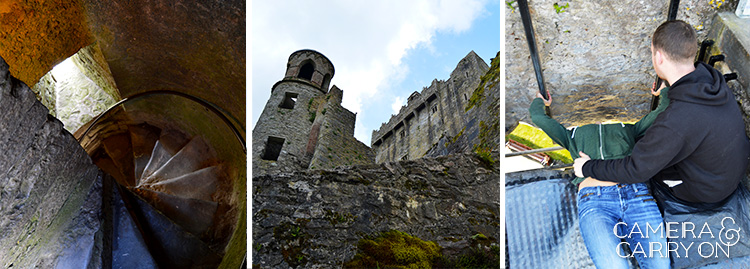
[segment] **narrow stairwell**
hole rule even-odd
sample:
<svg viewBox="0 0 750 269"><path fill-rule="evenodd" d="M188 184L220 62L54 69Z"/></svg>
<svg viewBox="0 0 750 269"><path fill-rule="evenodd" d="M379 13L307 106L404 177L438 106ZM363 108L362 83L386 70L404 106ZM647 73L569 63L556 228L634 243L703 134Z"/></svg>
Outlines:
<svg viewBox="0 0 750 269"><path fill-rule="evenodd" d="M4 59L0 56L0 111L0 147L3 156L0 160L0 268L236 268L242 264L246 251L246 185L246 155L243 136L225 130L226 126L215 124L216 111L190 107L191 100L166 100L154 98L119 106L117 112L102 116L103 121L90 133L71 135L59 120L51 116L26 85L12 76ZM170 103L183 110L175 116L156 108L164 108L163 103Z"/></svg>
<svg viewBox="0 0 750 269"><path fill-rule="evenodd" d="M115 212L122 212L116 198L121 197L130 214L130 219L124 216L114 220L116 227L138 227L144 246L135 247L137 243L127 247L124 252L113 248L113 258L120 252L126 253L130 248L137 253L144 249L150 250L148 259L153 259L155 263L163 267L192 268L212 268L221 261L221 249L212 249L211 244L213 239L210 232L220 203L212 198L219 188L217 186L221 180L221 163L202 137L196 136L185 142L181 135L176 136L171 133L162 134L159 128L144 123L137 125L128 125L128 133L114 135L107 139L102 140L103 151L94 160L107 173L113 175L116 183L114 188ZM145 254L141 253L128 259L127 255L120 255L117 259L113 259L113 266L130 264L135 261L142 259ZM115 233L121 232L138 242L142 240L132 234L135 228L119 228ZM128 151L128 158L124 157L123 151ZM170 143L161 143L165 140L170 140ZM183 144L179 149L173 146ZM128 223L132 220L136 225Z"/></svg>

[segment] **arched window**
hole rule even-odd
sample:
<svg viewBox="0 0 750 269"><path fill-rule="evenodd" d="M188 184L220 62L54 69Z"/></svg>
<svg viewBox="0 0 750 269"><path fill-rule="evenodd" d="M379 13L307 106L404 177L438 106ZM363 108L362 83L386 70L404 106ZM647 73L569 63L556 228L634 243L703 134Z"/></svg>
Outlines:
<svg viewBox="0 0 750 269"><path fill-rule="evenodd" d="M327 90L329 86L331 78L331 76L330 74L326 74L323 79L323 81L321 87L323 89Z"/></svg>
<svg viewBox="0 0 750 269"><path fill-rule="evenodd" d="M308 80L312 80L313 73L315 68L312 62L313 61L307 61L301 66L300 71L297 77L300 78Z"/></svg>

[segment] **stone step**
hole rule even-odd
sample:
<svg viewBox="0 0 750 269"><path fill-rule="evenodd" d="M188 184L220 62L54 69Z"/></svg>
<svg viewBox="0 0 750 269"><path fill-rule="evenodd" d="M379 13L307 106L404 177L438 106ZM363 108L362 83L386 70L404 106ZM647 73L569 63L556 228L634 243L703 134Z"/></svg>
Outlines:
<svg viewBox="0 0 750 269"><path fill-rule="evenodd" d="M144 169L141 177L137 181L136 186L139 186L145 183L145 179L149 177L165 164L172 158L172 154L171 154L162 146L160 141L156 141L148 162Z"/></svg>
<svg viewBox="0 0 750 269"><path fill-rule="evenodd" d="M150 125L146 123L135 125L128 125L128 129L130 134L132 145L134 164L134 171L135 179L140 179L145 168L148 163L155 145L156 141L158 141L161 131L159 128Z"/></svg>
<svg viewBox="0 0 750 269"><path fill-rule="evenodd" d="M213 251L202 241L196 236L182 228L168 217L150 205L147 201L130 191L124 191L123 195L131 207L142 230L152 255L160 267L167 268L215 268L217 264L221 261L221 257ZM193 218L200 218L199 214Z"/></svg>
<svg viewBox="0 0 750 269"><path fill-rule="evenodd" d="M124 202L118 187L114 186L112 189L113 198L112 196L112 234L111 238L112 250L112 268L158 268L156 262L150 253L147 245L138 225L131 215Z"/></svg>
<svg viewBox="0 0 750 269"><path fill-rule="evenodd" d="M139 188L132 188L131 190L149 203L149 204L169 218L178 225L194 235L199 236L207 230L213 224L213 217L218 207L218 203L210 201L189 198L185 198L160 192Z"/></svg>
<svg viewBox="0 0 750 269"><path fill-rule="evenodd" d="M105 151L101 150L101 151L96 152L92 155L92 159L95 164L106 173L112 176L118 183L122 185L126 185L127 181L125 180L125 176L119 168L111 158Z"/></svg>
<svg viewBox="0 0 750 269"><path fill-rule="evenodd" d="M143 173L146 175L145 180L141 180L142 184L153 184L165 180L175 178L182 175L190 173L199 169L209 160L213 158L209 148L201 137L195 137L176 154L161 167L156 171L151 174Z"/></svg>
<svg viewBox="0 0 750 269"><path fill-rule="evenodd" d="M135 186L134 163L130 136L126 133L121 133L119 134L112 135L102 140L102 144L105 150L121 173L125 178L117 178L116 176L117 181L126 186Z"/></svg>
<svg viewBox="0 0 750 269"><path fill-rule="evenodd" d="M211 197L215 192L217 187L219 167L215 166L211 166L174 178L151 184L147 184L140 186L143 188L181 197L210 201L212 201Z"/></svg>

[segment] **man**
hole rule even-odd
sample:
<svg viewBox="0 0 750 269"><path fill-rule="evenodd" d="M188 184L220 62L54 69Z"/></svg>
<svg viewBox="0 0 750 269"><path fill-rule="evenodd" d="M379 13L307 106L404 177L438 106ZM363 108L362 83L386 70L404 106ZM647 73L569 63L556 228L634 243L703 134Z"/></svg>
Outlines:
<svg viewBox="0 0 750 269"><path fill-rule="evenodd" d="M630 156L611 160L592 160L581 152L581 157L575 160L574 167L576 175L580 177L591 177L599 180L623 183L645 182L651 178L681 180L682 183L672 188L674 195L684 201L711 203L721 201L734 192L745 173L750 155L750 142L747 138L741 112L721 73L704 63L692 64L698 48L695 33L690 25L682 21L668 21L659 26L653 34L651 46L652 62L657 75L671 84L668 94L671 102L667 109L658 116L643 138L637 142Z"/></svg>
<svg viewBox="0 0 750 269"><path fill-rule="evenodd" d="M632 253L641 268L670 268L670 260L666 251L667 241L658 232L645 228L662 226L663 219L656 202L649 191L646 183L619 184L591 179L577 178L570 182L578 186L577 203L580 233L590 257L597 268L630 268L630 262L625 258L622 240L632 249L639 250ZM659 106L634 124L627 123L589 124L568 129L545 113L545 107L550 107L552 100L549 91L545 101L539 92L530 106L529 112L533 123L547 134L551 139L571 152L572 156L576 157L579 150L588 153L596 159L611 159L626 156L631 152L637 138L643 135L656 118L669 105L668 88L656 90L651 94L664 96L659 100ZM634 227L644 227L642 233L630 234L628 230Z"/></svg>

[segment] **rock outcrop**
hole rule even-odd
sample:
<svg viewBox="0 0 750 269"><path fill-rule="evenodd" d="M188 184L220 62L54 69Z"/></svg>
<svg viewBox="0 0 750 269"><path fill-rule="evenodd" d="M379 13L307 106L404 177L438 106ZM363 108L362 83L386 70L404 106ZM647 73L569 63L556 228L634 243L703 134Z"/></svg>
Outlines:
<svg viewBox="0 0 750 269"><path fill-rule="evenodd" d="M468 153L432 158L423 158L415 160L367 165L339 167L331 170L318 170L253 177L253 263L265 268L334 268L353 258L358 240L366 236L393 229L409 233L422 239L434 241L443 247L443 253L456 253L469 247L469 239L474 235L481 233L499 244L500 203L499 161L492 164L475 154Z"/></svg>

